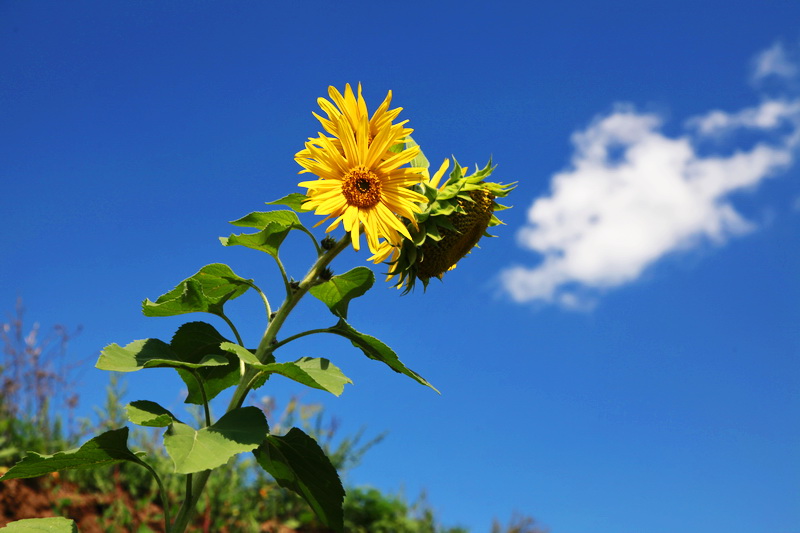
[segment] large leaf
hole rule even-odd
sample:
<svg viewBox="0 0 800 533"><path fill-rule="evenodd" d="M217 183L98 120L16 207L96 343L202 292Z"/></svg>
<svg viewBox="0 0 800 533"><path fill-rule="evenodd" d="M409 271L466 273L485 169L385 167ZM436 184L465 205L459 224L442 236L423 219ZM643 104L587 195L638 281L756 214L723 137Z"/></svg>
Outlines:
<svg viewBox="0 0 800 533"><path fill-rule="evenodd" d="M226 238L221 236L220 241L225 246L240 245L265 252L277 258L279 247L291 229L299 229L303 227L296 214L290 211L274 211L272 212L260 212L252 213L231 223L240 226L264 228L255 234L232 234Z"/></svg>
<svg viewBox="0 0 800 533"><path fill-rule="evenodd" d="M180 283L176 287L153 302L146 298L142 305L143 313L147 316L170 316L194 312L207 312L218 315L223 315L223 306L227 301L238 297L250 288L252 281L242 278L234 273L231 268L223 264L216 263L202 267L196 274Z"/></svg>
<svg viewBox="0 0 800 533"><path fill-rule="evenodd" d="M341 275L334 276L329 280L311 288L309 292L328 306L333 314L341 318L347 318L348 305L351 300L364 294L372 287L375 278L372 270L366 267L359 266Z"/></svg>
<svg viewBox="0 0 800 533"><path fill-rule="evenodd" d="M61 517L50 517L48 518L38 518L18 520L13 522L9 522L4 528L4 533L78 533L77 526L73 520Z"/></svg>
<svg viewBox="0 0 800 533"><path fill-rule="evenodd" d="M290 193L290 194L278 200L270 202L266 202L267 205L283 205L287 206L294 211L300 213L311 212L313 210L303 209L302 205L308 198L307 196L300 193Z"/></svg>
<svg viewBox="0 0 800 533"><path fill-rule="evenodd" d="M184 368L195 368L219 366L229 364L229 358L224 355L216 354L207 354L201 357L190 360L183 359L183 354L176 353L171 346L157 339L146 339L134 341L123 347L116 344L112 344L103 349L95 366L99 369L103 370L123 372L130 372L139 370L143 368L161 367Z"/></svg>
<svg viewBox="0 0 800 533"><path fill-rule="evenodd" d="M343 531L343 511L342 506L345 493L337 473L327 457L316 441L297 428L293 428L284 436L268 436L266 440L254 453L258 464L272 476L280 486L292 490L305 499L323 523L337 531Z"/></svg>
<svg viewBox="0 0 800 533"><path fill-rule="evenodd" d="M179 367L178 372L188 389L186 403L203 404L203 396L194 374L198 375L202 380L206 395L209 401L227 388L236 385L240 377L238 359L220 348L220 344L228 341L210 324L202 322L191 322L181 326L171 340L170 346L182 359L190 361L198 360L202 361L212 357L223 362L216 366L197 368L194 373Z"/></svg>
<svg viewBox="0 0 800 533"><path fill-rule="evenodd" d="M0 480L35 477L62 470L90 468L118 463L124 461L128 461L141 464L141 460L127 447L128 427L108 431L88 441L78 449L56 453L52 455L42 455L35 452L28 452L26 456L3 475Z"/></svg>
<svg viewBox="0 0 800 533"><path fill-rule="evenodd" d="M225 463L236 454L253 450L259 446L268 435L268 425L264 414L260 409L251 406L236 409L226 414L211 426L197 430L185 424L174 422L170 427L164 437L165 448L173 461L176 473L187 474L215 468Z"/></svg>
<svg viewBox="0 0 800 533"><path fill-rule="evenodd" d="M144 400L132 402L125 407L128 420L133 423L141 426L156 427L166 427L177 420L173 414L159 404L155 402Z"/></svg>
<svg viewBox="0 0 800 533"><path fill-rule="evenodd" d="M340 369L324 358L314 358L304 357L294 362L274 363L257 366L263 370L281 375L310 387L327 391L337 396L342 394L345 384L353 382L342 373Z"/></svg>
<svg viewBox="0 0 800 533"><path fill-rule="evenodd" d="M246 363L262 371L278 374L310 387L330 392L337 396L341 395L347 382L353 384L350 379L342 373L340 369L324 358L312 358L304 357L294 362L261 364L250 351L238 345L231 343L223 343L221 347L226 350L237 355Z"/></svg>
<svg viewBox="0 0 800 533"><path fill-rule="evenodd" d="M405 366L399 359L394 351L385 344L376 338L359 332L342 319L333 327L328 329L329 332L337 334L347 338L367 356L371 359L383 362L395 371L410 377L419 383L429 387L438 393L438 390L418 374Z"/></svg>

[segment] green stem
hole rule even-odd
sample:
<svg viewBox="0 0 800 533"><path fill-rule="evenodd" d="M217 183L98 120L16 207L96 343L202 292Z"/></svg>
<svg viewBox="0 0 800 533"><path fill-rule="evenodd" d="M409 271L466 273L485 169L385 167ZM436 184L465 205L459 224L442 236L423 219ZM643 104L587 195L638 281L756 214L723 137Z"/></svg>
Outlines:
<svg viewBox="0 0 800 533"><path fill-rule="evenodd" d="M319 333L325 333L330 332L330 328L322 328L318 329L315 329L296 334L274 344L268 349L265 355L269 356L276 350L281 347L295 340L303 337L309 335Z"/></svg>
<svg viewBox="0 0 800 533"><path fill-rule="evenodd" d="M236 338L237 342L240 346L244 346L242 339L237 329L233 323L224 313L220 313L219 315L228 325L230 327Z"/></svg>
<svg viewBox="0 0 800 533"><path fill-rule="evenodd" d="M196 380L201 394L205 417L206 427L212 425L209 405L209 402L201 376L198 373L196 369L190 369L190 373Z"/></svg>
<svg viewBox="0 0 800 533"><path fill-rule="evenodd" d="M151 473L155 480L158 486L160 498L164 514L164 519L167 533L171 533L169 502L167 497L167 493L161 479L156 472L150 465L143 461L138 462Z"/></svg>
<svg viewBox="0 0 800 533"><path fill-rule="evenodd" d="M286 272L282 262L276 253L274 258L280 271L284 284L287 296L287 301L291 296L292 291L289 279Z"/></svg>
<svg viewBox="0 0 800 533"><path fill-rule="evenodd" d="M193 475L190 473L186 475L186 487L187 493L191 498L192 490L192 479Z"/></svg>
<svg viewBox="0 0 800 533"><path fill-rule="evenodd" d="M251 283L249 285L258 292L261 297L264 304L268 322L270 319L271 311L271 307L268 299L264 292L258 287L255 284Z"/></svg>
<svg viewBox="0 0 800 533"><path fill-rule="evenodd" d="M335 257L351 243L349 232L329 250L319 257L303 279L294 290L289 286L284 268L280 260L276 259L287 287L287 297L270 321L256 351L256 356L260 362L265 363L280 329L290 313L309 289L319 282L319 276ZM187 496L184 501L175 520L171 533L183 533L188 525L197 503L211 473L211 470L205 470L195 474L190 491L187 488ZM255 378L259 371L248 367L233 394L226 413L241 406L250 390Z"/></svg>
<svg viewBox="0 0 800 533"><path fill-rule="evenodd" d="M318 256L322 255L323 251L320 246L313 234L313 233L303 226L299 227L301 228L297 228L306 233L311 239L315 247Z"/></svg>

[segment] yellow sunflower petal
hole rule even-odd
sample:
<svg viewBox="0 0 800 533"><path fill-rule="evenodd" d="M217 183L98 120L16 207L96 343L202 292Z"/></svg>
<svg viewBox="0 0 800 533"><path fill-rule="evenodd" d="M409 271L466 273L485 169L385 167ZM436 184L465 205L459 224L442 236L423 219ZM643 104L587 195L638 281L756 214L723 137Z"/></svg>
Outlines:
<svg viewBox="0 0 800 533"><path fill-rule="evenodd" d="M350 235L354 249L360 249L360 236L363 231L370 249L375 255L385 246L394 247L410 237L406 224L409 219L416 227L415 214L421 212L420 203L425 203L427 198L409 188L427 179L422 168L404 166L418 155L419 147L406 148L397 153L390 150L394 147L405 144L405 137L414 130L405 127L406 121L393 123L401 109L389 109L392 96L391 90L373 115L369 118L360 83L356 94L348 84L342 94L334 87L329 88L330 101L320 97L318 104L328 118L315 114L327 135L319 133L319 137L309 139L295 157L303 172L313 173L321 179L303 181L298 184L306 188L308 199L303 205L317 214L333 220L326 231L331 231L341 224Z"/></svg>

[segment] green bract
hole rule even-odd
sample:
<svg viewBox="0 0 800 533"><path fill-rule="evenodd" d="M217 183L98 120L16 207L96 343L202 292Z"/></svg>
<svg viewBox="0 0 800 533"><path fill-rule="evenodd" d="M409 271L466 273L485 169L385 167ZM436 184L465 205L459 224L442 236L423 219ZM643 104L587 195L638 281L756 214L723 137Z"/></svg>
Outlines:
<svg viewBox="0 0 800 533"><path fill-rule="evenodd" d="M516 184L504 184L486 181L494 170L491 160L482 168L469 175L464 174L466 170L454 158L454 167L445 183L438 187L430 182L423 182L418 187L428 200L426 208L416 216L415 224L407 220L407 228L413 238L404 240L401 245L386 250L385 256L389 265L388 278L395 278L395 287L404 287L404 294L413 289L418 279L426 288L431 278L441 279L445 272L454 268L459 260L469 253L482 237L493 237L487 231L489 227L503 224L493 213L508 208L494 201L500 197L506 197Z"/></svg>

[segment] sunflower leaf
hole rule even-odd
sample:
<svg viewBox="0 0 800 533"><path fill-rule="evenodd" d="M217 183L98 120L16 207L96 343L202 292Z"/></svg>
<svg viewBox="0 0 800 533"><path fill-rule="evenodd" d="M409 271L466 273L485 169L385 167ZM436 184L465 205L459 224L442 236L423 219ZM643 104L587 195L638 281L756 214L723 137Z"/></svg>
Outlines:
<svg viewBox="0 0 800 533"><path fill-rule="evenodd" d="M170 347L182 360L192 362L197 360L204 361L211 358L217 363L213 366L207 365L194 369L188 365L177 368L179 374L187 387L188 393L185 403L203 404L203 391L209 401L215 397L222 391L236 384L240 378L238 359L226 351L220 348L220 344L228 341L210 324L203 322L191 322L181 326L171 340ZM202 382L202 389L197 377Z"/></svg>
<svg viewBox="0 0 800 533"><path fill-rule="evenodd" d="M298 217L294 212L285 210L276 210L278 211L258 212L253 212L229 223L235 226L265 229L270 223L277 223L290 228L296 228L302 225Z"/></svg>
<svg viewBox="0 0 800 533"><path fill-rule="evenodd" d="M299 193L292 193L280 199L270 202L266 202L267 205L284 205L298 213L304 213L314 211L312 210L302 209L302 203L308 199L306 195Z"/></svg>
<svg viewBox="0 0 800 533"><path fill-rule="evenodd" d="M323 523L338 532L343 531L343 502L345 493L335 468L316 441L298 428L293 428L284 436L267 436L266 440L253 453L259 465L276 480L280 486L292 490L305 499Z"/></svg>
<svg viewBox="0 0 800 533"><path fill-rule="evenodd" d="M265 252L277 259L279 248L283 241L294 226L278 221L274 221L267 224L262 231L252 234L232 234L228 237L220 237L220 241L224 246L241 245L253 249Z"/></svg>
<svg viewBox="0 0 800 533"><path fill-rule="evenodd" d="M209 354L185 359L185 354L176 353L173 347L157 339L144 339L134 341L123 347L116 344L111 344L103 349L95 366L99 369L104 370L122 372L138 371L144 368L159 368L163 367L176 368L195 368L219 366L227 364L229 360L224 356Z"/></svg>
<svg viewBox="0 0 800 533"><path fill-rule="evenodd" d="M340 369L324 358L313 358L305 357L293 362L261 364L250 351L238 345L231 343L222 343L221 348L237 355L240 359L250 366L265 372L278 374L310 387L326 391L338 396L342 394L345 384L353 382L342 373Z"/></svg>
<svg viewBox="0 0 800 533"><path fill-rule="evenodd" d="M77 525L73 520L62 517L49 517L47 518L41 518L23 519L8 523L3 529L5 529L4 533L78 533Z"/></svg>
<svg viewBox="0 0 800 533"><path fill-rule="evenodd" d="M364 294L372 287L375 278L372 270L366 267L359 266L341 275L334 276L329 280L311 288L309 292L314 296L327 305L330 310L335 316L346 319L349 304L351 300Z"/></svg>
<svg viewBox="0 0 800 533"><path fill-rule="evenodd" d="M329 332L342 336L350 340L352 344L361 350L368 358L382 362L398 373L403 374L428 387L439 393L437 389L418 374L405 366L399 359L394 351L385 344L376 338L359 332L347 323L344 319L340 319L338 323L333 327L328 329Z"/></svg>
<svg viewBox="0 0 800 533"><path fill-rule="evenodd" d="M240 345L229 342L223 342L220 346L221 349L233 354L246 363L252 365L259 365L261 363L252 351Z"/></svg>
<svg viewBox="0 0 800 533"><path fill-rule="evenodd" d="M109 431L91 439L77 449L59 452L52 455L42 455L35 452L30 452L19 462L8 470L0 479L1 480L36 477L53 472L71 469L82 469L114 464L119 462L126 461L142 464L141 460L127 447L128 427Z"/></svg>
<svg viewBox="0 0 800 533"><path fill-rule="evenodd" d="M144 400L132 402L125 407L128 420L133 423L141 426L156 427L166 427L177 420L173 414L165 408L155 402Z"/></svg>
<svg viewBox="0 0 800 533"><path fill-rule="evenodd" d="M418 167L428 169L431 165L420 148L418 155L410 162L410 167ZM411 136L407 136L405 141L405 145L406 149L411 148L415 146L420 146L416 142Z"/></svg>
<svg viewBox="0 0 800 533"><path fill-rule="evenodd" d="M223 306L227 301L238 297L250 288L253 280L244 279L234 273L230 267L223 264L215 263L203 267L194 275L184 280L173 289L159 297L155 302L146 299L142 304L143 315L152 317L163 316L171 316L194 312L207 312L217 315L222 315Z"/></svg>
<svg viewBox="0 0 800 533"><path fill-rule="evenodd" d="M260 409L251 406L236 409L227 413L215 423L208 427L196 430L189 426L176 421L171 424L164 437L164 445L174 464L176 473L187 474L215 468L225 463L236 454L254 450L267 436L269 429L265 416Z"/></svg>

